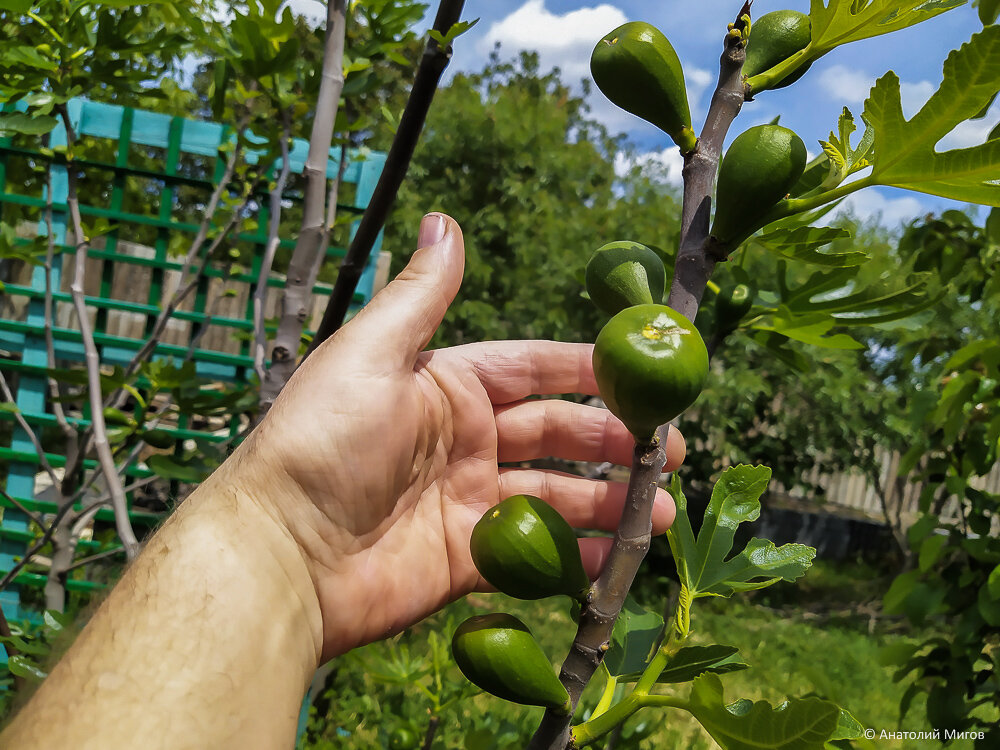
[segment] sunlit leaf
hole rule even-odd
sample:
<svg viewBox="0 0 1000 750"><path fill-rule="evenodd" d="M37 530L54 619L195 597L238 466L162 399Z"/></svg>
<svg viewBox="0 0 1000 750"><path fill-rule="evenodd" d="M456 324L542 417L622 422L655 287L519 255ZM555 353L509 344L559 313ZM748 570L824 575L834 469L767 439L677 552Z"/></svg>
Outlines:
<svg viewBox="0 0 1000 750"><path fill-rule="evenodd" d="M719 676L707 674L696 679L692 687L688 709L718 744L725 750L759 750L764 747L773 750L822 750L825 744L838 730L840 711L835 704L815 697L789 700L774 708L765 701L752 702L744 699L726 705L723 688Z"/></svg>
<svg viewBox="0 0 1000 750"><path fill-rule="evenodd" d="M965 0L851 0L810 0L810 15L813 49L820 54L840 45L893 32L916 24L964 4Z"/></svg>
<svg viewBox="0 0 1000 750"><path fill-rule="evenodd" d="M807 570L815 554L815 549L799 544L788 544L778 547L768 540L752 538L744 550L731 556L736 530L741 523L756 520L760 513L760 497L766 489L772 472L768 467L740 465L724 470L714 488L700 530L695 540L680 482L675 473L670 489L677 509L675 522L667 533L681 583L693 597L714 596L729 597L732 593L766 587L780 580L793 581Z"/></svg>
<svg viewBox="0 0 1000 750"><path fill-rule="evenodd" d="M939 152L935 150L937 143L960 123L973 117L996 92L1000 73L1000 26L990 26L975 35L945 60L943 82L918 113L907 121L902 114L899 78L891 71L877 81L865 103L863 119L874 134L874 161L871 179L878 184L900 187L962 201L1000 206L1000 140L992 140L976 146Z"/></svg>

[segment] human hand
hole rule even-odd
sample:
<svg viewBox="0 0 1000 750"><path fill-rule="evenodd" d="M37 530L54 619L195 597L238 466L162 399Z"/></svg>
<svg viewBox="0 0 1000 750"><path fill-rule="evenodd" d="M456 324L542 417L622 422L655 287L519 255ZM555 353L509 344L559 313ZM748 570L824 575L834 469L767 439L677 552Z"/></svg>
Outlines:
<svg viewBox="0 0 1000 750"><path fill-rule="evenodd" d="M624 484L590 480L556 472L498 466L498 462L516 462L549 456L585 461L631 462L633 440L622 424L606 410L554 399L527 400L529 396L571 393L597 395L589 345L538 341L489 342L423 352L459 287L465 263L461 229L451 218L432 213L421 222L419 249L403 272L298 369L263 422L241 448L234 479L288 530L300 549L315 588L322 617L323 659L397 632L472 590L490 590L472 564L469 543L472 528L487 509L513 493L532 494L550 503L575 527L614 530L627 492ZM610 538L589 538L580 541L585 568L596 578L610 547ZM653 511L653 532L663 533L674 517L673 501L659 489ZM684 458L684 441L675 429L667 440L667 471L676 468Z"/></svg>

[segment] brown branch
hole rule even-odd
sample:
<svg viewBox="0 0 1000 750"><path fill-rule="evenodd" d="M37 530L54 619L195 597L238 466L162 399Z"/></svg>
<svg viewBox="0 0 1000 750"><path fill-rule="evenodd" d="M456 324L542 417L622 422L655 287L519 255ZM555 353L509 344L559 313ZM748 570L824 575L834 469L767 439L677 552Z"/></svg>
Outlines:
<svg viewBox="0 0 1000 750"><path fill-rule="evenodd" d="M120 554L125 551L123 547L116 547L75 561L64 569L63 574L67 573L75 569L91 564L100 560Z"/></svg>
<svg viewBox="0 0 1000 750"><path fill-rule="evenodd" d="M269 192L269 233L253 297L254 351L254 366L259 382L263 383L265 376L265 351L267 341L265 323L265 314L268 290L268 281L280 239L279 229L282 205L282 197L290 172L289 138L291 128L287 111L282 111L284 128L281 142L282 166L274 188Z"/></svg>
<svg viewBox="0 0 1000 750"><path fill-rule="evenodd" d="M238 126L237 143L229 157L223 174L212 194L195 238L192 242L181 268L178 287L167 304L160 312L147 339L129 363L124 372L124 378L129 378L154 351L177 307L196 285L205 267L205 261L203 261L193 279L182 287L186 277L200 254L209 232L214 216L223 193L232 180L242 148L239 141L246 124L245 118ZM239 219L240 210L235 211L225 227L211 244L204 256L207 260ZM120 389L107 400L110 405L119 405L124 392Z"/></svg>
<svg viewBox="0 0 1000 750"><path fill-rule="evenodd" d="M577 634L561 670L560 679L566 688L574 710L586 685L601 662L610 644L611 631L642 561L650 546L652 506L657 482L665 462L665 453L660 448L659 434L652 444L635 446L626 504L604 571L592 587L588 600L581 610ZM547 710L539 727L528 748L534 750L545 748L565 748L569 746L570 717L561 712Z"/></svg>
<svg viewBox="0 0 1000 750"><path fill-rule="evenodd" d="M68 182L67 201L73 227L75 244L75 270L70 289L84 347L91 415L91 431L95 450L111 494L118 536L122 541L130 561L138 555L139 544L132 528L128 514L127 500L121 480L115 469L103 413L104 405L102 400L100 360L87 312L84 288L87 254L89 243L85 236L78 202L75 165L69 163L67 171ZM66 105L59 105L59 111L66 130L68 151L72 154L76 137Z"/></svg>
<svg viewBox="0 0 1000 750"><path fill-rule="evenodd" d="M28 508L16 498L10 495L4 488L0 488L0 495L18 510L27 516L42 529L46 528L42 515Z"/></svg>
<svg viewBox="0 0 1000 750"><path fill-rule="evenodd" d="M56 513L48 527L44 529L42 536L30 546L17 564L0 579L0 591L4 590L12 582L25 566L29 564L32 557L49 542L56 529L73 505L68 503Z"/></svg>
<svg viewBox="0 0 1000 750"><path fill-rule="evenodd" d="M44 267L45 286L44 299L44 330L48 368L55 369L56 363L53 331L54 311L52 273L55 251L55 240L52 211L51 161L46 168L46 206L44 212L47 236L46 255ZM67 442L67 466L75 463L75 458L79 450L79 435L67 419L61 400L62 393L58 380L47 375L48 386L53 414L62 433ZM63 495L69 494L68 490L73 479L64 472L61 491Z"/></svg>
<svg viewBox="0 0 1000 750"><path fill-rule="evenodd" d="M306 182L302 223L286 276L278 329L271 352L271 365L266 371L260 389L258 419L263 418L280 391L288 381L296 367L302 334L312 302L312 290L324 257L330 229L324 204L327 197L327 173L336 117L344 81L343 68L346 22L346 0L328 0L326 32L320 89L310 136L308 156L303 171Z"/></svg>
<svg viewBox="0 0 1000 750"><path fill-rule="evenodd" d="M584 688L601 662L610 644L611 633L632 582L650 544L652 506L657 480L665 463L664 446L669 425L662 425L652 445L636 445L625 505L612 548L603 572L593 586L589 600L582 609L577 633L559 677L568 691L574 710ZM695 151L685 157L681 239L668 305L694 321L706 284L718 260L708 256L710 210L715 178L725 137L744 100L742 66L745 59L744 16L750 14L748 1L741 9L734 26L726 36L720 63L720 78ZM548 709L529 746L529 750L562 750L571 746L570 717Z"/></svg>
<svg viewBox="0 0 1000 750"><path fill-rule="evenodd" d="M307 352L306 357L341 327L350 305L358 282L366 265L376 238L383 227L408 168L440 79L451 57L451 48L441 49L435 40L429 39L427 43L407 101L380 177L347 253L340 267L334 288L319 326ZM432 28L445 35L461 16L464 0L441 0Z"/></svg>
<svg viewBox="0 0 1000 750"><path fill-rule="evenodd" d="M741 37L732 33L726 36L724 51L721 57L719 82L713 96L708 114L695 150L686 156L682 173L684 181L681 238L668 305L693 321L706 285L719 258L711 257L707 250L709 235L712 196L723 144L731 124L740 111L745 95L742 73L742 66L745 59L745 45ZM737 19L749 14L749 2L743 6Z"/></svg>
<svg viewBox="0 0 1000 750"><path fill-rule="evenodd" d="M425 735L422 747L422 750L431 750L434 738L440 722L440 717L436 715L432 715L429 722Z"/></svg>

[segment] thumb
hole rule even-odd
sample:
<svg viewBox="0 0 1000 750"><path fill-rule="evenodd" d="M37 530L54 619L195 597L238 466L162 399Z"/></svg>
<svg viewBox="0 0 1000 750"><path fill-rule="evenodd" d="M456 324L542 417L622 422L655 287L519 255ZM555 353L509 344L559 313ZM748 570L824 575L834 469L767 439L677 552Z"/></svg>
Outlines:
<svg viewBox="0 0 1000 750"><path fill-rule="evenodd" d="M417 356L429 342L458 291L464 271L464 241L461 229L455 220L441 213L428 213L421 222L418 237L418 248L405 268L360 311L343 330L345 337L366 342L368 347L377 342L382 366L411 368Z"/></svg>

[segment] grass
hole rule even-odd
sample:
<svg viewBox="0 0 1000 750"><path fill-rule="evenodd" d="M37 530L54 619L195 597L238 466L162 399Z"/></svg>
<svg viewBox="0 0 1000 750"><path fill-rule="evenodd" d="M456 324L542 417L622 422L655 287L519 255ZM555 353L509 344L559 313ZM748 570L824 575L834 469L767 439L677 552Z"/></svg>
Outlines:
<svg viewBox="0 0 1000 750"><path fill-rule="evenodd" d="M780 703L785 697L817 693L850 710L863 725L879 731L929 731L922 704L916 702L901 726L897 726L899 700L905 687L893 682L891 670L879 665L879 648L904 639L893 624L872 621L862 605L883 594L888 579L864 565L836 566L817 564L802 581L731 600L700 600L693 611L691 645L721 643L736 646L751 669L722 676L727 701L742 698ZM362 649L342 659L326 693L327 712L313 717L308 750L387 747L391 731L405 725L422 738L429 720L430 695L460 698L441 712L434 748L481 750L521 748L536 726L542 709L520 707L469 689L448 655L448 639L459 622L472 614L505 611L522 618L555 664L565 656L575 630L565 603L555 600L525 603L500 595L475 595L454 604L397 638ZM619 744L618 748L678 748L704 750L717 747L694 720L683 711L646 709L632 719L626 729L650 735ZM939 748L939 742L877 739L853 744L861 750L869 748ZM663 607L656 582L647 578L638 590L648 608ZM591 685L581 705L595 705L599 686ZM389 680L393 664L409 663ZM972 744L959 741L950 747L966 750ZM687 686L678 686L678 694L686 695Z"/></svg>

